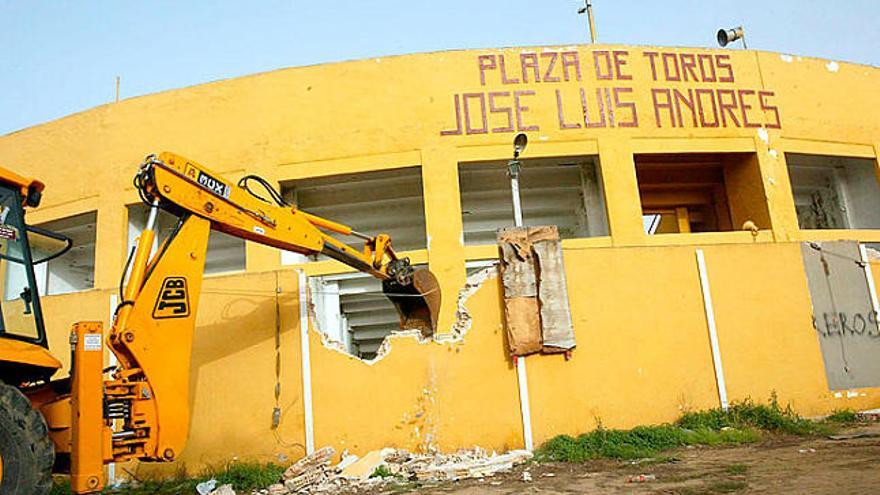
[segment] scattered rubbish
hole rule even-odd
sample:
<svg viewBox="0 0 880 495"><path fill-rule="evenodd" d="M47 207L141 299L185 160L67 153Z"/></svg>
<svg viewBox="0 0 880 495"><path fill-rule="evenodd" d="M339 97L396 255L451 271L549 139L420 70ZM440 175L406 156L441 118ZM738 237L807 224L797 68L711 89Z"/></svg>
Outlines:
<svg viewBox="0 0 880 495"><path fill-rule="evenodd" d="M499 486L503 483L500 481L493 481L489 483L491 484L489 485L495 486Z"/></svg>
<svg viewBox="0 0 880 495"><path fill-rule="evenodd" d="M845 440L861 438L868 438L873 437L880 436L878 433L865 431L855 432L848 434L833 435L829 435L828 438L832 440Z"/></svg>
<svg viewBox="0 0 880 495"><path fill-rule="evenodd" d="M210 495L237 495L233 488L231 484L225 484L210 493Z"/></svg>
<svg viewBox="0 0 880 495"><path fill-rule="evenodd" d="M801 453L814 453L817 451L813 448L809 448L807 449L799 449L798 452Z"/></svg>
<svg viewBox="0 0 880 495"><path fill-rule="evenodd" d="M542 477L555 477L555 473L550 472L546 472L541 474Z"/></svg>
<svg viewBox="0 0 880 495"><path fill-rule="evenodd" d="M630 476L627 481L629 483L640 483L652 481L656 481L656 476L653 474L641 474L636 476Z"/></svg>
<svg viewBox="0 0 880 495"><path fill-rule="evenodd" d="M870 410L861 411L856 414L856 418L860 421L865 422L876 422L880 421L880 409L872 409Z"/></svg>
<svg viewBox="0 0 880 495"><path fill-rule="evenodd" d="M212 479L196 484L196 490L199 495L208 495L214 491L216 487L217 483L217 479Z"/></svg>
<svg viewBox="0 0 880 495"><path fill-rule="evenodd" d="M532 453L524 450L511 451L504 454L489 453L478 447L449 454L432 453L428 454L416 454L405 450L388 448L371 452L360 458L352 455L345 455L339 464L332 465L331 461L336 452L328 446L292 464L285 472L283 484L276 484L261 492L270 495L295 495L346 493L363 491L405 481L418 481L424 484L467 479L480 479L490 477L498 473L512 470L514 466L522 464L532 457ZM522 479L526 482L533 480L530 472L524 471ZM492 485L502 484L493 480Z"/></svg>

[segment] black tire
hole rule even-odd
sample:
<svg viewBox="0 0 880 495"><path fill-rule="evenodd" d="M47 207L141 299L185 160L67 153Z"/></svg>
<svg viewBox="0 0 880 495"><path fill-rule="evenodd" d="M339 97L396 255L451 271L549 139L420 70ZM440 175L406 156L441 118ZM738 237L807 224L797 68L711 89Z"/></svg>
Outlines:
<svg viewBox="0 0 880 495"><path fill-rule="evenodd" d="M54 461L54 446L48 435L48 428L42 415L31 407L30 401L16 388L0 382L0 458L2 458L2 479L0 479L0 495L46 495L52 487L51 471Z"/></svg>

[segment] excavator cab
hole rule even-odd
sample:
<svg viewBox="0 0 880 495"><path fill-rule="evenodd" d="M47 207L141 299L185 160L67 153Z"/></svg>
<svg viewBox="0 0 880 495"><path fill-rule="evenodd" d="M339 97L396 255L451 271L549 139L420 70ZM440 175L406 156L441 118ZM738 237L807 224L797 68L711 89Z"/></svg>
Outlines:
<svg viewBox="0 0 880 495"><path fill-rule="evenodd" d="M42 187L41 183L20 178L0 168L0 380L13 386L47 379L60 365L47 349L47 341L39 295L37 278L47 278L46 262L66 252L72 245L70 238L25 224L24 206L38 206Z"/></svg>

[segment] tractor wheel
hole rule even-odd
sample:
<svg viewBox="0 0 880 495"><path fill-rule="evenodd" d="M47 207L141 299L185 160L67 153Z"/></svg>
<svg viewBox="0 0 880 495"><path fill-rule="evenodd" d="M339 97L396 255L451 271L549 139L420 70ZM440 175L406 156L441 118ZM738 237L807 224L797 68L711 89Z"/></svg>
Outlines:
<svg viewBox="0 0 880 495"><path fill-rule="evenodd" d="M52 487L51 471L54 461L54 446L48 435L48 429L42 415L31 407L30 401L16 388L0 382L0 495L46 495Z"/></svg>

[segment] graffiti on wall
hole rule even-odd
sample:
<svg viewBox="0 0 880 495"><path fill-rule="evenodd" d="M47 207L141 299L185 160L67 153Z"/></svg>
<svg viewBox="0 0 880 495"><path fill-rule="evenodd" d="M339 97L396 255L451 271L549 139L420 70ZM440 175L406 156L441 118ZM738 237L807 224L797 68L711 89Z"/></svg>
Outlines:
<svg viewBox="0 0 880 495"><path fill-rule="evenodd" d="M880 334L878 327L878 315L874 308L867 266L862 259L859 243L855 241L802 242L801 250L813 312L812 323L818 339L829 387L833 390L846 390L857 388L880 386Z"/></svg>
<svg viewBox="0 0 880 495"><path fill-rule="evenodd" d="M649 126L660 128L759 128L781 128L781 122L774 92L760 88L745 88L737 85L737 72L728 54L667 51L632 51L621 49L583 52L575 50L546 50L539 52L524 52L515 57L508 54L483 54L477 56L473 67L475 80L485 90L455 93L451 99L451 126L439 132L444 136L541 131L549 126L561 130L608 128L635 128ZM535 119L536 107L555 104L557 120L551 124ZM633 67L641 64L650 76L648 81L635 81ZM637 98L639 91L648 91L645 99ZM650 108L642 108L642 101L650 101ZM500 89L487 92L486 87Z"/></svg>
<svg viewBox="0 0 880 495"><path fill-rule="evenodd" d="M873 311L867 311L863 312L839 313L829 312L825 312L818 314L812 316L813 327L822 338L843 337L855 338L860 337L880 338L880 327L878 327L877 313Z"/></svg>

